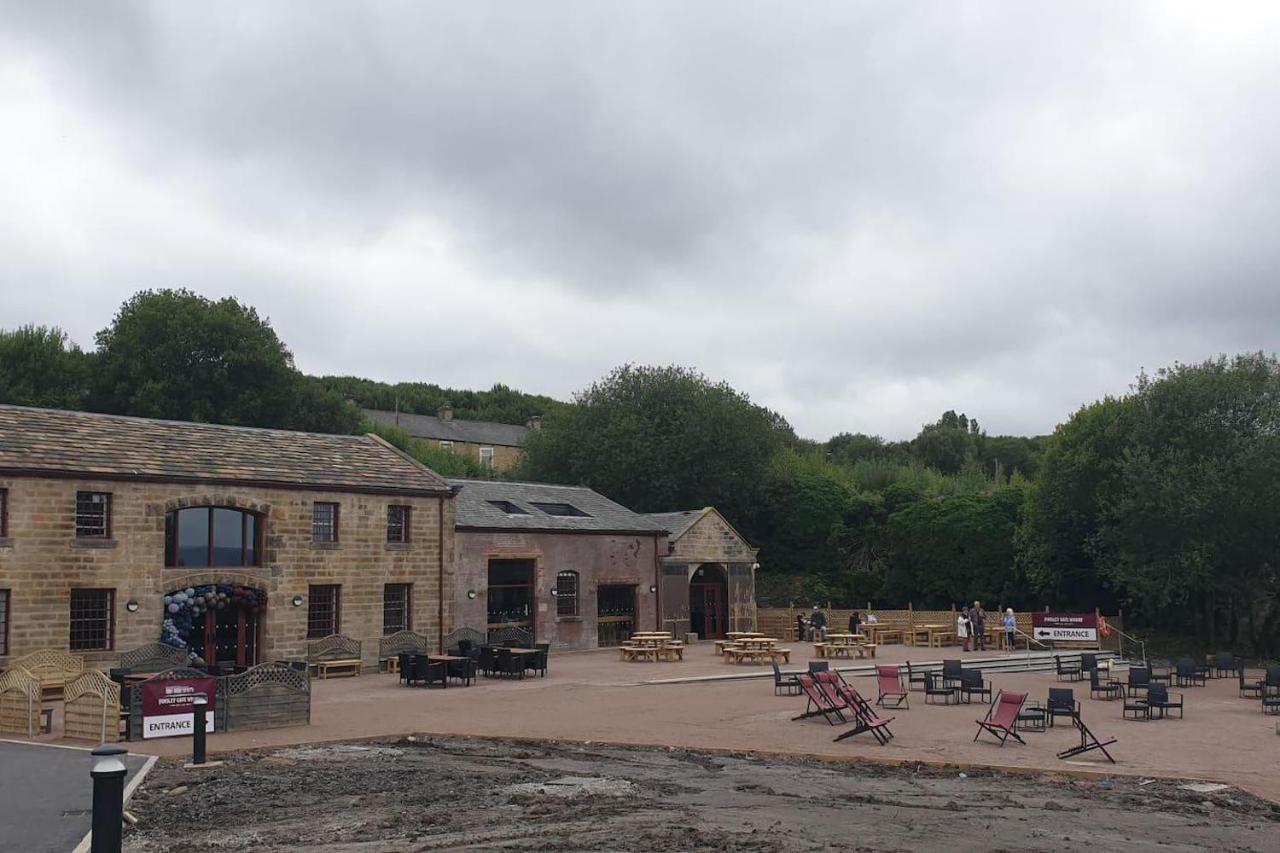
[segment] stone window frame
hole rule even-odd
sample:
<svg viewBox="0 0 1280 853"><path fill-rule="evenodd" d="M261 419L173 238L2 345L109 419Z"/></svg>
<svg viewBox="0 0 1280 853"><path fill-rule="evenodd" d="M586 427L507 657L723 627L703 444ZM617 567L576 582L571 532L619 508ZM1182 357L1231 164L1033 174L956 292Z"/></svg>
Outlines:
<svg viewBox="0 0 1280 853"><path fill-rule="evenodd" d="M235 569L258 568L266 564L264 549L266 538L266 517L264 512L248 507L216 502L167 506L163 519L165 538L164 564L166 569L200 570L209 569ZM208 564L203 566L178 565L177 560L181 547L178 517L181 512L204 509L209 513L208 530ZM215 526L214 511L220 509L231 511L241 514L241 562L237 564L217 565L213 562ZM246 562L249 550L244 528L249 517L254 518L253 562ZM171 562L168 534L171 517L175 536Z"/></svg>
<svg viewBox="0 0 1280 853"><path fill-rule="evenodd" d="M406 546L412 543L412 507L406 504L387 504L387 515L386 541L389 546ZM398 512L402 514L398 521L392 517Z"/></svg>
<svg viewBox="0 0 1280 853"><path fill-rule="evenodd" d="M75 522L75 538L80 541L111 542L113 497L111 492L84 490L78 490L76 494L74 524ZM101 524L90 525L89 521L97 521L91 517L90 509L97 505L101 506Z"/></svg>
<svg viewBox="0 0 1280 853"><path fill-rule="evenodd" d="M69 650L73 652L82 651L112 651L115 647L115 588L72 588L68 596L69 616ZM105 621L105 645L89 645L77 644L76 632L78 627L83 631L90 629L82 623L93 622L101 623ZM93 605L103 611L95 615L87 615L76 616L76 599L78 594L83 597L88 594L101 597L99 602L84 602Z"/></svg>
<svg viewBox="0 0 1280 853"><path fill-rule="evenodd" d="M413 584L406 582L391 582L384 584L383 607L383 637L402 631L413 631ZM395 624L389 624L387 619L388 607L392 602L388 595L394 589L403 593L403 600L396 605L401 613L400 623Z"/></svg>
<svg viewBox="0 0 1280 853"><path fill-rule="evenodd" d="M311 540L313 544L323 546L336 546L340 541L341 504L335 501L317 501L312 503L312 536ZM322 521L317 514L323 508L332 509L331 521ZM326 527L330 530L328 537L323 537L318 533Z"/></svg>
<svg viewBox="0 0 1280 853"><path fill-rule="evenodd" d="M307 639L317 639L341 632L341 598L342 586L338 584L310 584L308 590ZM317 614L321 617L328 617L326 622L318 618L314 608L322 602L326 604L327 613ZM325 602L324 598L330 595L332 600ZM318 595L322 590L324 594Z"/></svg>
<svg viewBox="0 0 1280 853"><path fill-rule="evenodd" d="M580 594L580 577L578 571L568 570L563 570L556 573L554 592L556 600L556 619L572 619L580 616L579 604Z"/></svg>

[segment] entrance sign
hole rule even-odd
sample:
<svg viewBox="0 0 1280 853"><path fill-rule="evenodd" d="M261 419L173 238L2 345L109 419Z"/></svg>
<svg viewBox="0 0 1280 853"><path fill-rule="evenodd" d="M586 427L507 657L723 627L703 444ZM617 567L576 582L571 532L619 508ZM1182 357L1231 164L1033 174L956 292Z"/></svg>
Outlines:
<svg viewBox="0 0 1280 853"><path fill-rule="evenodd" d="M217 680L213 677L182 679L155 679L144 682L140 685L142 693L142 738L152 738L191 735L194 729L194 701L197 697L207 700L206 713L206 732L213 732Z"/></svg>
<svg viewBox="0 0 1280 853"><path fill-rule="evenodd" d="M1098 642L1098 618L1095 613L1073 614L1049 613L1032 613L1033 637L1038 640L1085 642Z"/></svg>

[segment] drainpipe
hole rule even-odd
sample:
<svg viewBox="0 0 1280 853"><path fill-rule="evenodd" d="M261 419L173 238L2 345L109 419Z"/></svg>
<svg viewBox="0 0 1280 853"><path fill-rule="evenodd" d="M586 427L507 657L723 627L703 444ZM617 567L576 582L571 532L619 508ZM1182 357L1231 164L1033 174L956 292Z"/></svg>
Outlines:
<svg viewBox="0 0 1280 853"><path fill-rule="evenodd" d="M444 511L444 497L440 496L438 500L438 540L439 546L438 567L438 647L441 654L445 652L443 645L444 633L443 628L445 585L444 555L445 545L443 517Z"/></svg>
<svg viewBox="0 0 1280 853"><path fill-rule="evenodd" d="M654 575L655 597L655 631L662 631L662 586L663 578L658 545L660 534L655 533L653 542L654 550Z"/></svg>

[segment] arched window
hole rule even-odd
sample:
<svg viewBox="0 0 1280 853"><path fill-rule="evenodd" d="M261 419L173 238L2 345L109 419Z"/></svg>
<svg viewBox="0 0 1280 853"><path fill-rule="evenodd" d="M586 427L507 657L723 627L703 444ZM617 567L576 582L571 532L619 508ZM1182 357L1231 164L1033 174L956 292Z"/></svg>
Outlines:
<svg viewBox="0 0 1280 853"><path fill-rule="evenodd" d="M557 604L557 617L575 617L579 615L578 604L578 585L579 577L577 572L571 571L562 571L557 574L555 591Z"/></svg>
<svg viewBox="0 0 1280 853"><path fill-rule="evenodd" d="M166 517L166 545L165 564L169 567L232 567L260 565L262 524L258 516L254 513L232 508L207 506L187 508L170 512Z"/></svg>

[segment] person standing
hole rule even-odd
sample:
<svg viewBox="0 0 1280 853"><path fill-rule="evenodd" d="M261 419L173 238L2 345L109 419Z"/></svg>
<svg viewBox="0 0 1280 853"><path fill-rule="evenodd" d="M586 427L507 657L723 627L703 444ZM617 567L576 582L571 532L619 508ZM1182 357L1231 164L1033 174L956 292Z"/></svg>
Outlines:
<svg viewBox="0 0 1280 853"><path fill-rule="evenodd" d="M1016 621L1016 617L1013 608L1009 607L1006 610L1002 620L1006 638L1006 650L1013 651L1016 645L1016 634L1017 630Z"/></svg>
<svg viewBox="0 0 1280 853"><path fill-rule="evenodd" d="M973 646L975 651L985 651L985 611L982 609L980 601L975 600L970 616L970 629L973 636Z"/></svg>
<svg viewBox="0 0 1280 853"><path fill-rule="evenodd" d="M957 614L956 627L956 633L957 639L961 641L964 653L970 651L970 622L968 613L965 609L961 609Z"/></svg>

